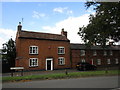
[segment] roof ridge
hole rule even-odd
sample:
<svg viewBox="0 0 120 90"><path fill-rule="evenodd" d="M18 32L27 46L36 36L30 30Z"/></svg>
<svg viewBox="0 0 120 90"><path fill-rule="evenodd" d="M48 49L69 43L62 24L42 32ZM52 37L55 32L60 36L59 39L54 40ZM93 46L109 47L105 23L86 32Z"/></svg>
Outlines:
<svg viewBox="0 0 120 90"><path fill-rule="evenodd" d="M63 36L61 34L57 34L49 33L40 32L32 31L20 30L23 32L34 33L45 34L54 35Z"/></svg>

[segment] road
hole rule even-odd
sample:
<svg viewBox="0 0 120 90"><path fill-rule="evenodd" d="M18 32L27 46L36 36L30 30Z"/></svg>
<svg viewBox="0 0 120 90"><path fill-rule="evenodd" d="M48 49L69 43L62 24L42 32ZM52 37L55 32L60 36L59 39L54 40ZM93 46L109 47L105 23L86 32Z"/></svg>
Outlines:
<svg viewBox="0 0 120 90"><path fill-rule="evenodd" d="M54 80L43 80L39 81L37 80L38 81L23 82L19 82L15 83L17 82L7 83L3 83L3 88L118 88L118 76L104 76L100 77L92 77L82 78L70 79Z"/></svg>

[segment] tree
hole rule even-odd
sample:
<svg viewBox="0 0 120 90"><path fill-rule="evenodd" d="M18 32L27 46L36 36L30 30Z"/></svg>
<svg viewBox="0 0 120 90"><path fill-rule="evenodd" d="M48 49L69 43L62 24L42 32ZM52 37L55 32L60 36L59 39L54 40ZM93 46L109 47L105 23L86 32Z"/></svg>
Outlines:
<svg viewBox="0 0 120 90"><path fill-rule="evenodd" d="M120 8L120 2L113 2L115 3L107 2L86 2L85 5L88 9L91 5L95 6L94 10L96 10L95 16L91 14L89 18L89 24L85 27L80 27L78 34L81 36L85 43L90 44L90 45L93 44L99 44L103 46L106 46L106 44L109 40L110 39L114 40L114 42L116 42L120 41L120 10L119 12Z"/></svg>
<svg viewBox="0 0 120 90"><path fill-rule="evenodd" d="M8 61L7 62L9 65L9 67L14 67L15 65L16 51L15 42L11 39L13 38L9 39L9 41L3 44L2 55L3 53L2 58L2 60L4 61Z"/></svg>

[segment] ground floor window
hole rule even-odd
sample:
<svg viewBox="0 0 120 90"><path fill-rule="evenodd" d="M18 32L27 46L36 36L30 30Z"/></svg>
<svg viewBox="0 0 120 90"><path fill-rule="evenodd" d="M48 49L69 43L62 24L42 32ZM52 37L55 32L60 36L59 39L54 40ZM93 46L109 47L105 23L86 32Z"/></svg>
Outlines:
<svg viewBox="0 0 120 90"><path fill-rule="evenodd" d="M107 64L111 64L110 59L107 59Z"/></svg>
<svg viewBox="0 0 120 90"><path fill-rule="evenodd" d="M101 59L97 59L97 65L101 65Z"/></svg>
<svg viewBox="0 0 120 90"><path fill-rule="evenodd" d="M29 61L29 67L34 67L38 66L38 58L30 58Z"/></svg>
<svg viewBox="0 0 120 90"><path fill-rule="evenodd" d="M115 64L118 64L119 62L117 57L115 60Z"/></svg>
<svg viewBox="0 0 120 90"><path fill-rule="evenodd" d="M86 62L85 59L82 59L81 62Z"/></svg>
<svg viewBox="0 0 120 90"><path fill-rule="evenodd" d="M59 57L58 60L58 64L60 65L64 65L65 63L65 58L63 57Z"/></svg>

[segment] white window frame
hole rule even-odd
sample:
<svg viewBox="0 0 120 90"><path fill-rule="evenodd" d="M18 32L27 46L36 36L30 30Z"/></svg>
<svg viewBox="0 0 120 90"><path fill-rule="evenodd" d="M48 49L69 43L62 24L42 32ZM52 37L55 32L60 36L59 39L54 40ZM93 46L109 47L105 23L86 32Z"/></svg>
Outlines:
<svg viewBox="0 0 120 90"><path fill-rule="evenodd" d="M93 56L96 56L97 54L96 50L93 51Z"/></svg>
<svg viewBox="0 0 120 90"><path fill-rule="evenodd" d="M107 51L105 49L104 51L104 56L106 56L107 55Z"/></svg>
<svg viewBox="0 0 120 90"><path fill-rule="evenodd" d="M38 58L30 58L29 61L29 67L37 67L38 65ZM34 59L35 60L36 59L37 60L36 65L33 65L34 62L35 63ZM31 62L31 60L32 60L32 61ZM32 64L31 64L31 63L32 63Z"/></svg>
<svg viewBox="0 0 120 90"><path fill-rule="evenodd" d="M58 65L65 65L65 58L63 57L59 57L58 60Z"/></svg>
<svg viewBox="0 0 120 90"><path fill-rule="evenodd" d="M38 46L30 46L29 49L29 54L38 54ZM31 49L32 47L32 51ZM35 49L35 50L34 51L34 49Z"/></svg>
<svg viewBox="0 0 120 90"><path fill-rule="evenodd" d="M118 58L115 58L115 64L119 64L119 62Z"/></svg>
<svg viewBox="0 0 120 90"><path fill-rule="evenodd" d="M107 59L107 64L111 64L111 60L109 59Z"/></svg>
<svg viewBox="0 0 120 90"><path fill-rule="evenodd" d="M81 62L86 62L86 60L84 59L82 59Z"/></svg>
<svg viewBox="0 0 120 90"><path fill-rule="evenodd" d="M111 49L110 51L110 56L112 56L113 55L113 51Z"/></svg>
<svg viewBox="0 0 120 90"><path fill-rule="evenodd" d="M97 59L97 65L101 65L101 59Z"/></svg>
<svg viewBox="0 0 120 90"><path fill-rule="evenodd" d="M85 50L80 50L80 52L81 56L85 56Z"/></svg>
<svg viewBox="0 0 120 90"><path fill-rule="evenodd" d="M62 46L58 47L58 54L65 54L65 47L60 47Z"/></svg>

